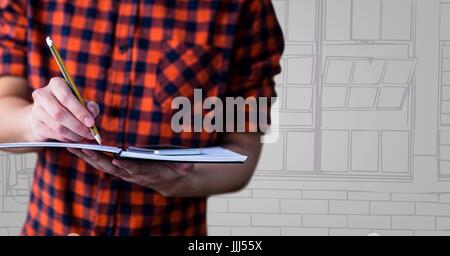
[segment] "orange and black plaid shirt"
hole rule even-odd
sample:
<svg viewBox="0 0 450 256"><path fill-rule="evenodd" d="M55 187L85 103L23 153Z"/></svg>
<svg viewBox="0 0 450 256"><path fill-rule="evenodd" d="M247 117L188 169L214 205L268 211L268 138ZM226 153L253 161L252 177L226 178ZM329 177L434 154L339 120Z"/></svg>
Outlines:
<svg viewBox="0 0 450 256"><path fill-rule="evenodd" d="M204 97L212 96L275 97L274 76L281 71L279 62L284 46L283 36L270 0L128 0L124 1L16 0L0 0L0 75L12 75L26 78L32 90L45 86L51 77L61 75L45 43L45 36L50 35L58 48L84 98L98 102L101 112L97 125L101 132L104 144L124 147L167 144L196 147L220 144L221 134L204 132L176 133L171 130L171 100L177 96L193 97L193 88L202 88ZM27 217L22 231L23 235L64 235L74 232L84 235L206 235L206 198L179 198L165 197L150 189L126 182L95 169L64 150L45 149L40 152L34 176Z"/></svg>

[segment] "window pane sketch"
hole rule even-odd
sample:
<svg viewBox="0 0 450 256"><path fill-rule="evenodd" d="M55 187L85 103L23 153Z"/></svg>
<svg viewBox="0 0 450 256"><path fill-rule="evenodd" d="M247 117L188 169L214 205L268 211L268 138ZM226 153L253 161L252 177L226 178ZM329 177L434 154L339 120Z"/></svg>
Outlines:
<svg viewBox="0 0 450 256"><path fill-rule="evenodd" d="M271 157L271 164L264 160L260 163L257 175L267 175L296 177L300 180L314 177L319 179L336 178L342 177L373 180L380 179L401 179L410 180L412 176L413 132L415 74L419 59L416 53L416 0L329 0L315 1L293 0L275 0L273 2L286 36L286 49L283 59L284 72L277 78L277 87L280 103L280 130L285 141L270 145L265 145L262 158Z"/></svg>

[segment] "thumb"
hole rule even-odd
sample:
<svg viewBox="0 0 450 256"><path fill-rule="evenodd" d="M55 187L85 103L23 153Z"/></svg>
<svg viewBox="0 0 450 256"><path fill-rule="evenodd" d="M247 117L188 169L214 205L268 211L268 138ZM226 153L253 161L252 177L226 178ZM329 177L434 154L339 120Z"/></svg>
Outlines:
<svg viewBox="0 0 450 256"><path fill-rule="evenodd" d="M100 111L99 106L96 102L92 101L88 101L86 104L89 111L93 116L95 119L98 116Z"/></svg>

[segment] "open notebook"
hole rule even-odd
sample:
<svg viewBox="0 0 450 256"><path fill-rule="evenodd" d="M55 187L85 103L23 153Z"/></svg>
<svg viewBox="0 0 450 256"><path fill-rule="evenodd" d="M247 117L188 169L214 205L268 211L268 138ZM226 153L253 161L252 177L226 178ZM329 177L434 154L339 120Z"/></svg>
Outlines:
<svg viewBox="0 0 450 256"><path fill-rule="evenodd" d="M247 156L242 155L221 147L194 148L164 149L141 148L131 147L124 149L117 147L105 146L90 144L64 143L55 142L39 142L35 143L8 143L0 144L0 149L15 148L40 148L44 147L51 148L67 148L86 149L108 153L112 154L119 158L137 159L161 161L184 162L213 163L242 163L246 161Z"/></svg>

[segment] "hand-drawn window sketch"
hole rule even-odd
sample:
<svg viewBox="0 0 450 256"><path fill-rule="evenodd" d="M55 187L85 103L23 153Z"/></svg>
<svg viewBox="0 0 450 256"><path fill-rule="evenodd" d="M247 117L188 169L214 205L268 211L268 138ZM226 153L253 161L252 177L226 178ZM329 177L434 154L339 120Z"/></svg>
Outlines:
<svg viewBox="0 0 450 256"><path fill-rule="evenodd" d="M34 170L34 164L36 160L36 155L32 154L12 155L13 154L0 153L0 157L2 158L1 165L2 172L0 182L1 180L0 188L2 195L7 195L15 198L17 202L27 203L28 199L29 191L31 187L32 178Z"/></svg>
<svg viewBox="0 0 450 256"><path fill-rule="evenodd" d="M262 158L269 157L271 162L262 160L259 165L257 175L284 175L302 178L311 176L321 178L349 177L374 179L379 178L397 178L412 179L412 171L413 115L412 107L414 99L415 71L418 60L415 53L415 17L416 2L412 0L273 0L274 5L279 17L285 17L280 20L286 39L286 49L283 61L284 71L277 79L277 87L280 103L281 142L265 145ZM374 120L380 120L375 125Z"/></svg>
<svg viewBox="0 0 450 256"><path fill-rule="evenodd" d="M256 176L244 191L211 199L209 231L221 235L366 235L373 232L382 235L450 235L450 196L448 182L450 178L450 0L315 0L273 0L287 39L283 73L276 80L281 99L280 112L281 134L277 143L264 145L263 154ZM288 86L312 87L312 94L286 96ZM284 101L287 97L301 101L310 96L306 103L288 104ZM304 109L311 101L312 105L311 114ZM309 70L308 58L313 59L313 70ZM289 59L302 59L300 61L287 63ZM313 76L311 85L306 82L308 78Z"/></svg>
<svg viewBox="0 0 450 256"><path fill-rule="evenodd" d="M36 159L36 154L11 154L0 152L0 207L1 223L7 223L2 225L4 234L7 235L15 235L19 233L19 228L24 222L29 195ZM2 232L0 229L0 235Z"/></svg>
<svg viewBox="0 0 450 256"><path fill-rule="evenodd" d="M440 63L439 67L440 71L440 98L439 133L439 145L438 156L439 166L438 164L439 172L439 179L450 179L450 101L450 3L446 2L440 3L440 40L439 44L440 54Z"/></svg>
<svg viewBox="0 0 450 256"><path fill-rule="evenodd" d="M328 96L322 99L323 102L322 109L341 109L386 110L400 110L402 109L406 94L412 82L413 74L416 64L416 59L412 58L384 58L386 59L374 58L331 57L326 59L323 84L324 87L338 87L346 91L345 100L342 95L338 95L338 99ZM343 106L334 106L326 101L336 102L345 102Z"/></svg>

